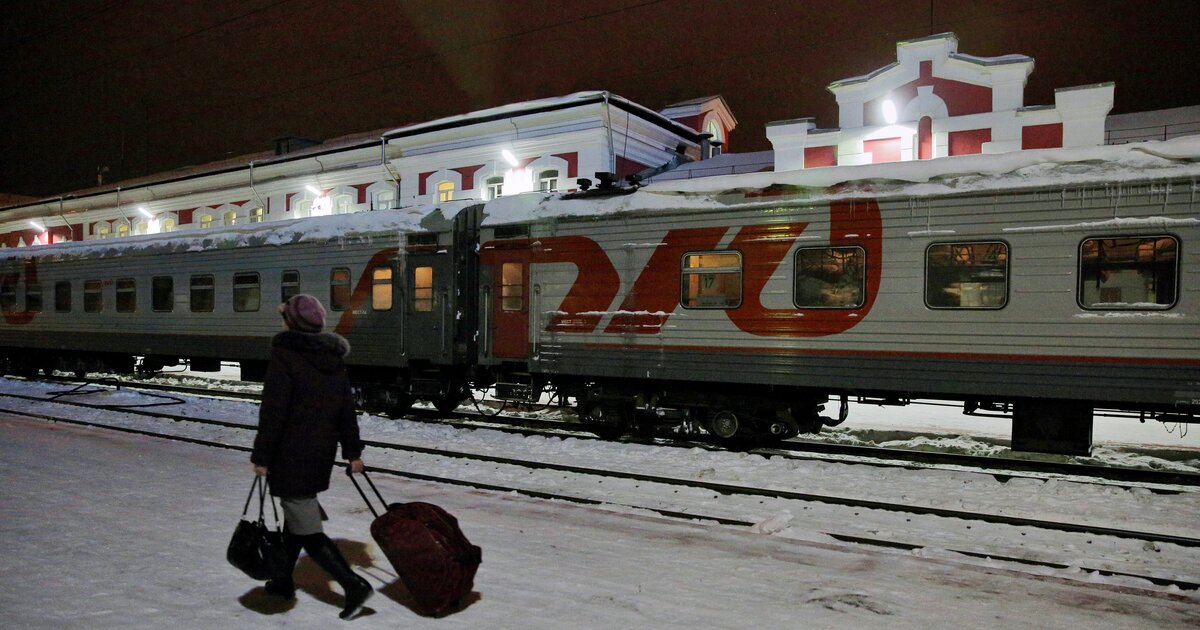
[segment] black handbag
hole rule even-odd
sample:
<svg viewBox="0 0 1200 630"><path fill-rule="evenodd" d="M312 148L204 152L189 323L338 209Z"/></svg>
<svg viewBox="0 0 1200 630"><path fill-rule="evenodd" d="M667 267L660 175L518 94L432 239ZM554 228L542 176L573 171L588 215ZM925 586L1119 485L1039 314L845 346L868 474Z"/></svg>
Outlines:
<svg viewBox="0 0 1200 630"><path fill-rule="evenodd" d="M275 529L269 528L265 522L264 513L264 504L268 497L268 488L265 476L256 475L245 504L241 519L236 527L227 549L227 561L254 580L267 580L277 576L285 569L286 555L284 548L282 528L273 497L271 500L272 510L275 520ZM257 520L247 520L247 513L250 502L257 490L259 497L259 514Z"/></svg>

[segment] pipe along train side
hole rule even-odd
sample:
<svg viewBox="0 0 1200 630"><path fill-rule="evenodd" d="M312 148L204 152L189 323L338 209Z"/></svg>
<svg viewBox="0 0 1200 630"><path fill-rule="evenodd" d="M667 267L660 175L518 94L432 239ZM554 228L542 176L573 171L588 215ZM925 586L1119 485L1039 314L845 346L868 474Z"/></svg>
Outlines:
<svg viewBox="0 0 1200 630"><path fill-rule="evenodd" d="M559 195L532 195L196 231L0 251L0 360L12 374L154 371L187 362L193 370L217 369L220 361L239 361L245 380L262 378L271 336L281 328L276 304L298 291L320 296L330 312L329 327L351 341L348 367L359 403L366 410L400 412L421 399L448 413L478 388L493 387L496 398L532 403L551 391L574 403L582 424L602 437L683 424L732 442L779 440L845 421L848 399L898 406L919 398L959 401L966 412L1012 417L1013 449L1077 454L1090 452L1093 410L1124 410L1150 420L1194 422L1200 405L1200 230L1196 159L1160 159L1153 169L1139 163L1132 177L1113 148L1099 158L1044 163L1032 177L1027 158L1005 175L926 174L905 182L903 166L838 167L794 174L766 173L631 190L609 187ZM845 168L857 168L860 179L843 179Z"/></svg>

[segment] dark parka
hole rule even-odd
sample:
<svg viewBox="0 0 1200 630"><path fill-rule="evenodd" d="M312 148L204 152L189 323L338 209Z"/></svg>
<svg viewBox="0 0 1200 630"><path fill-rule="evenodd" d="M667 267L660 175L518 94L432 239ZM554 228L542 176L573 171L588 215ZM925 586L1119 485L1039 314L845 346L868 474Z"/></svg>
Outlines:
<svg viewBox="0 0 1200 630"><path fill-rule="evenodd" d="M347 461L360 458L363 449L343 357L349 353L349 342L334 333L311 333L284 331L273 337L270 359L263 386L258 429L251 458L254 464L267 467L271 494L283 497L309 496L328 489L338 444L342 446L342 455Z"/></svg>

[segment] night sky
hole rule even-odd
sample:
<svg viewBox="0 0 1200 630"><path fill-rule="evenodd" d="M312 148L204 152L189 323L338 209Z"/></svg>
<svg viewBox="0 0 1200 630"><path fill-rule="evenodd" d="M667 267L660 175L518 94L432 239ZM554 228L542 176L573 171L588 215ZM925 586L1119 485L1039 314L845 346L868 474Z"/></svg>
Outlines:
<svg viewBox="0 0 1200 630"><path fill-rule="evenodd" d="M11 0L0 12L0 193L47 196L95 186L97 167L107 167L106 182L272 149L272 139L286 134L324 138L405 125L523 100L559 96L582 90L608 90L654 109L695 97L723 94L739 123L728 148L736 152L770 149L763 126L770 121L812 116L820 127L837 126L836 102L824 87L834 80L863 74L895 61L895 42L950 30L959 36L959 52L985 57L1019 52L1037 60L1024 98L1027 105L1053 104L1053 89L1109 81L1117 83L1114 114L1200 104L1200 83L1193 75L1200 56L1200 1L1110 0L807 0L803 1L621 0L204 0Z"/></svg>

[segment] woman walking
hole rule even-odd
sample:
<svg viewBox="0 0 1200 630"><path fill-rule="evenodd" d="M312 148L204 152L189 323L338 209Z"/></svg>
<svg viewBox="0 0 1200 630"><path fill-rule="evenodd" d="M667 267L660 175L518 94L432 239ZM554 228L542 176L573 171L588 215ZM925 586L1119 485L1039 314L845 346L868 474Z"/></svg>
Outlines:
<svg viewBox="0 0 1200 630"><path fill-rule="evenodd" d="M361 456L363 448L343 358L349 353L349 343L336 333L322 332L326 312L317 297L299 293L280 306L285 330L273 337L270 358L263 386L258 429L251 458L256 473L267 476L272 495L279 497L284 514L284 538L288 559L285 571L268 581L265 588L272 595L289 598L295 595L292 573L301 548L342 586L346 604L339 617L353 620L373 592L372 586L352 569L322 527L322 512L316 494L328 489L338 443L353 472L363 472Z"/></svg>

